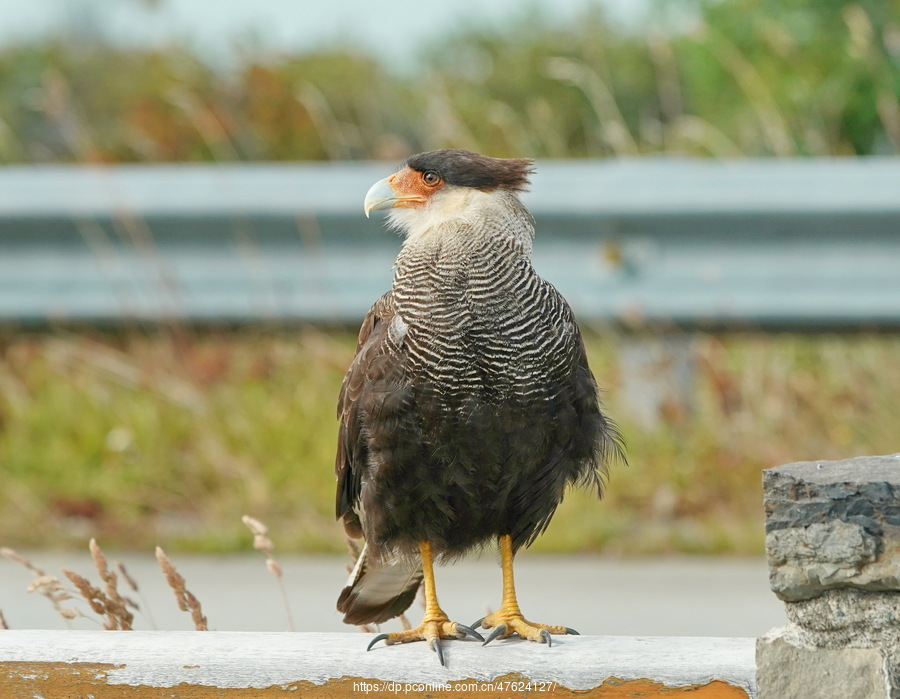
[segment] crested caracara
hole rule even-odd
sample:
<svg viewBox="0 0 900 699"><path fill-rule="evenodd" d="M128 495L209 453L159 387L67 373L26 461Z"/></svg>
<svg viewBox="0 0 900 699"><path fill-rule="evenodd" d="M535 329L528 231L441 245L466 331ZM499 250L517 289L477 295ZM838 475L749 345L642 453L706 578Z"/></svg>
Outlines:
<svg viewBox="0 0 900 699"><path fill-rule="evenodd" d="M471 626L495 629L487 641L512 635L549 644L551 634L575 633L567 627L529 622L518 608L513 580L513 556L545 530L570 483L590 485L600 493L609 458L622 454L619 433L600 408L597 389L573 313L556 289L535 273L530 260L534 233L533 218L518 198L533 170L531 160L492 158L461 150L440 150L411 156L401 170L372 186L365 198L364 211L387 210L389 223L406 237L396 263L392 288L375 303L362 323L356 354L340 390L336 512L351 537L365 537L364 548L337 604L347 624L379 623L397 616L410 606L422 581L425 586L425 616L418 628L376 636L388 644L425 639L443 661L440 638L481 637L474 629L450 620L437 602L433 562L451 559L498 539L504 575L500 608Z"/></svg>

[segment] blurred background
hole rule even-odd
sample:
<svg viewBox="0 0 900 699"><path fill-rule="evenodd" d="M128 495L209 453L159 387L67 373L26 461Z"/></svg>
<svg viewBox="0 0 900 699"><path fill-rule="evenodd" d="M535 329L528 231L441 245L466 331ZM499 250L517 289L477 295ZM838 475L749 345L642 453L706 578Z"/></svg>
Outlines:
<svg viewBox="0 0 900 699"><path fill-rule="evenodd" d="M631 465L614 467L605 502L573 492L534 549L546 552L625 554L762 554L761 470L781 463L900 451L900 285L900 0L571 0L429 3L329 2L174 0L41 0L0 7L0 544L17 547L82 548L91 536L111 549L232 552L251 548L242 513L264 520L281 552L340 553L347 547L333 516L335 401L362 316L389 283L400 239L361 215L365 190L413 153L447 146L539 160L529 201L538 219L535 265L573 301L608 410L623 427Z"/></svg>

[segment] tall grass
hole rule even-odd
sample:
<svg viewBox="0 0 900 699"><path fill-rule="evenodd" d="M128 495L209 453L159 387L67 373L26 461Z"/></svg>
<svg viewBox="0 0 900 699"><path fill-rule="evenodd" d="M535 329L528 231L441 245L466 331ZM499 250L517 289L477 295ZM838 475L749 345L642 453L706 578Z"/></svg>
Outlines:
<svg viewBox="0 0 900 699"><path fill-rule="evenodd" d="M283 550L343 552L345 540L333 517L334 488L335 398L355 343L352 332L308 330L175 335L170 332L67 336L50 334L8 337L0 345L0 453L4 486L0 491L0 541L9 546L79 546L92 535L113 547L221 551L248 547L239 514L252 511L277 532ZM893 336L700 336L694 345L698 376L693 410L665 410L657 427L643 428L626 413L618 337L609 333L587 335L591 362L605 393L609 411L624 427L631 465L613 469L606 499L599 503L586 493L572 492L536 548L543 550L628 552L760 552L762 539L761 470L793 460L835 458L900 451L900 419L893 407L900 390L900 338Z"/></svg>
<svg viewBox="0 0 900 699"><path fill-rule="evenodd" d="M663 21L673 2L659 7L645 34L611 26L596 8L566 26L535 13L517 15L503 28L448 29L445 39L422 47L421 57L410 74L395 74L371 57L341 49L306 54L267 56L245 50L227 71L207 65L186 46L126 51L112 46L58 41L9 48L0 53L0 162L45 161L117 162L153 161L309 160L401 157L418 150L444 146L465 147L494 154L540 157L602 157L667 152L720 156L771 156L897 153L900 142L900 8L896 1L726 0L681 0L676 7L691 8L692 21L666 26Z"/></svg>

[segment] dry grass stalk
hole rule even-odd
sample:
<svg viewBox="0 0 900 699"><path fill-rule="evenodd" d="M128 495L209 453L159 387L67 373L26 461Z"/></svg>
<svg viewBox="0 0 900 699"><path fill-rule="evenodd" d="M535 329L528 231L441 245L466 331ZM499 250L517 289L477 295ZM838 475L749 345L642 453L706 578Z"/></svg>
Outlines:
<svg viewBox="0 0 900 699"><path fill-rule="evenodd" d="M105 605L105 595L97 588L93 587L89 581L76 573L64 568L62 571L76 587L82 596L88 603L92 610L100 616L104 616L106 612Z"/></svg>
<svg viewBox="0 0 900 699"><path fill-rule="evenodd" d="M104 629L111 630L131 630L130 622L128 618L131 614L126 612L126 616L122 617L116 603L109 599L102 590L93 586L87 579L68 569L63 569L63 573L76 587L81 595L88 603L91 608L98 616L105 617L103 624ZM74 610L64 610L70 614L64 614L65 618L74 618L79 613L71 614Z"/></svg>
<svg viewBox="0 0 900 699"><path fill-rule="evenodd" d="M128 604L133 608L142 612L149 622L153 629L157 629L158 627L150 611L150 609L144 596L140 590L138 584L130 574L122 563L117 561L116 566L119 573L133 592L137 594L141 601L141 607L129 599L125 598Z"/></svg>
<svg viewBox="0 0 900 699"><path fill-rule="evenodd" d="M0 554L12 561L21 565L31 572L33 576L32 583L27 587L28 592L37 592L49 600L53 607L66 621L67 625L71 626L70 621L77 616L82 616L79 611L62 607L62 603L74 598L63 586L60 580L55 576L49 575L42 569L27 558L11 548L0 547Z"/></svg>
<svg viewBox="0 0 900 699"><path fill-rule="evenodd" d="M266 564L268 569L276 579L280 589L289 624L289 628L292 632L296 630L283 578L281 566L274 557L274 545L268 535L268 528L260 521L245 514L241 520L254 536L253 547L266 555Z"/></svg>
<svg viewBox="0 0 900 699"><path fill-rule="evenodd" d="M125 567L121 562L117 562L116 565L119 573L129 586L132 590L140 595L139 587L137 583L130 575Z"/></svg>
<svg viewBox="0 0 900 699"><path fill-rule="evenodd" d="M202 613L201 606L196 597L186 587L185 580L177 571L174 566L169 560L161 547L156 547L156 556L169 585L174 592L180 609L190 613L197 631L208 631L207 619Z"/></svg>
<svg viewBox="0 0 900 699"><path fill-rule="evenodd" d="M0 630L9 630L9 627L2 612L2 610L0 610Z"/></svg>
<svg viewBox="0 0 900 699"><path fill-rule="evenodd" d="M128 609L129 606L137 608L136 604L131 600L122 597L118 591L118 578L115 572L109 570L105 556L94 538L89 541L89 548L96 568L102 581L106 584L105 603L106 613L110 621L116 625L112 627L124 630L131 630L134 616Z"/></svg>

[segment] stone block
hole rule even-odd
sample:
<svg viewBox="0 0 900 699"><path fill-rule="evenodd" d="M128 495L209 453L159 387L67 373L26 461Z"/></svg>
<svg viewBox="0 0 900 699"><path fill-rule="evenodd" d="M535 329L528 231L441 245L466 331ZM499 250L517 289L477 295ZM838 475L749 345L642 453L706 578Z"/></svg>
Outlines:
<svg viewBox="0 0 900 699"><path fill-rule="evenodd" d="M884 658L878 648L857 648L823 649L803 643L793 625L771 630L766 636L757 640L756 652L758 699L786 699L790 698L843 699L855 698L876 699L892 699L886 675Z"/></svg>
<svg viewBox="0 0 900 699"><path fill-rule="evenodd" d="M876 592L851 588L837 588L826 591L819 596L809 600L785 603L786 612L791 624L785 629L790 629L792 638L802 647L833 650L852 649L876 649L884 659L891 699L900 699L900 592Z"/></svg>
<svg viewBox="0 0 900 699"><path fill-rule="evenodd" d="M876 592L847 588L827 590L817 598L784 604L789 620L797 625L807 634L807 638L817 645L851 644L864 645L881 645L888 644L894 646L900 655L900 594L893 592Z"/></svg>
<svg viewBox="0 0 900 699"><path fill-rule="evenodd" d="M769 565L771 587L780 599L791 602L815 598L828 590L845 587L873 591L900 591L900 454L885 456L860 457L839 461L798 462L767 470L764 474L764 501L766 517L766 551Z"/></svg>

